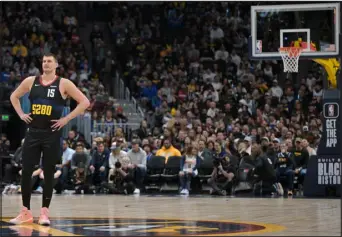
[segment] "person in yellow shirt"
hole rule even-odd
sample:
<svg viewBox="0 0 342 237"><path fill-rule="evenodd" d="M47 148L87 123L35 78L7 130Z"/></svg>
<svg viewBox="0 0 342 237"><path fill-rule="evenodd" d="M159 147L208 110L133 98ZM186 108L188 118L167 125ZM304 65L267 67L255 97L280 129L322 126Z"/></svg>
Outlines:
<svg viewBox="0 0 342 237"><path fill-rule="evenodd" d="M24 46L20 40L18 40L16 45L12 48L12 55L16 55L18 52L19 50L20 52L20 56L25 57L27 57L28 53L28 51L26 47Z"/></svg>
<svg viewBox="0 0 342 237"><path fill-rule="evenodd" d="M170 140L169 139L165 139L163 145L163 147L156 152L156 156L163 156L167 159L165 159L165 163L167 163L168 158L172 156L177 156L181 158L181 154L179 150L173 147Z"/></svg>

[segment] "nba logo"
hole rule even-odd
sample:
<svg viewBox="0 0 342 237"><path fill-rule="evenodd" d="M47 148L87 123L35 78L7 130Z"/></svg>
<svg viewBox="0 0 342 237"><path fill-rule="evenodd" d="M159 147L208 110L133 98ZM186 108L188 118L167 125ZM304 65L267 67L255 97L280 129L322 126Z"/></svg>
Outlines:
<svg viewBox="0 0 342 237"><path fill-rule="evenodd" d="M325 103L323 107L324 108L323 113L324 117L328 119L335 119L339 117L339 105L340 104L331 102L329 103Z"/></svg>
<svg viewBox="0 0 342 237"><path fill-rule="evenodd" d="M257 40L256 43L256 53L262 53L262 40Z"/></svg>
<svg viewBox="0 0 342 237"><path fill-rule="evenodd" d="M328 106L328 117L334 117L335 111L334 106L335 105L331 104L329 105Z"/></svg>

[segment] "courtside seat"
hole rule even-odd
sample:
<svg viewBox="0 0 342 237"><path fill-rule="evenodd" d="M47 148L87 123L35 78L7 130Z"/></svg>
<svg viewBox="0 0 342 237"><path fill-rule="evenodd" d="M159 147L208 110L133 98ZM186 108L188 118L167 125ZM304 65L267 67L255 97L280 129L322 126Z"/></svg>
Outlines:
<svg viewBox="0 0 342 237"><path fill-rule="evenodd" d="M162 179L164 183L162 187L161 186L161 191L174 191L178 190L179 186L179 177L180 167L181 157L176 156L172 156L170 157L169 157L165 165L164 173L161 176Z"/></svg>
<svg viewBox="0 0 342 237"><path fill-rule="evenodd" d="M180 167L181 157L176 156L172 156L170 157L169 157L166 164L165 165L164 173L161 176L166 179L171 180L178 177L180 171Z"/></svg>
<svg viewBox="0 0 342 237"><path fill-rule="evenodd" d="M160 179L162 174L163 174L165 166L165 159L167 159L163 156L151 156L147 163L147 172L146 177L144 183L145 183L145 187L147 190L152 189L156 189L160 190L161 185L161 181Z"/></svg>
<svg viewBox="0 0 342 237"><path fill-rule="evenodd" d="M202 160L200 165L198 168L198 174L197 176L199 180L200 190L205 191L209 191L210 189L209 185L207 183L208 180L211 176L212 172L214 168L213 163L213 159L204 159L206 160Z"/></svg>
<svg viewBox="0 0 342 237"><path fill-rule="evenodd" d="M165 160L166 158L162 156L151 156L147 163L147 177L152 178L161 178L159 177L163 174L165 166Z"/></svg>
<svg viewBox="0 0 342 237"><path fill-rule="evenodd" d="M213 160L211 159L207 159L202 161L198 169L198 176L200 179L201 180L206 180L210 178L214 168L213 164Z"/></svg>

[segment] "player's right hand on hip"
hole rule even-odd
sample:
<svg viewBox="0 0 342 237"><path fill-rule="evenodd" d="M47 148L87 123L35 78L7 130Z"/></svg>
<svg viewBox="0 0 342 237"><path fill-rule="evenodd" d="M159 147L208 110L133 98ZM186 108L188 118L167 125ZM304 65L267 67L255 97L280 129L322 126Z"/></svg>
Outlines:
<svg viewBox="0 0 342 237"><path fill-rule="evenodd" d="M24 114L20 116L20 119L24 121L25 123L29 124L32 120L31 116L30 118L31 113L27 114Z"/></svg>

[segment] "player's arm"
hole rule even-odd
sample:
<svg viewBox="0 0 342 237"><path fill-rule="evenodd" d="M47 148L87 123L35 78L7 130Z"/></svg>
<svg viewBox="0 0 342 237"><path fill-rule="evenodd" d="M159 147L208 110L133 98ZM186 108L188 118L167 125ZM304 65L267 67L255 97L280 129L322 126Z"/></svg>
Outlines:
<svg viewBox="0 0 342 237"><path fill-rule="evenodd" d="M17 113L19 117L27 123L31 121L32 119L28 116L30 115L24 116L25 115L21 107L20 98L30 91L32 85L34 80L34 77L27 77L29 78L24 79L21 84L17 87L11 95L10 98L11 103Z"/></svg>
<svg viewBox="0 0 342 237"><path fill-rule="evenodd" d="M90 106L90 103L87 97L69 80L65 79L63 81L63 86L66 94L76 101L77 101L78 104L76 108L70 113L66 116L67 120L69 121L81 114Z"/></svg>

